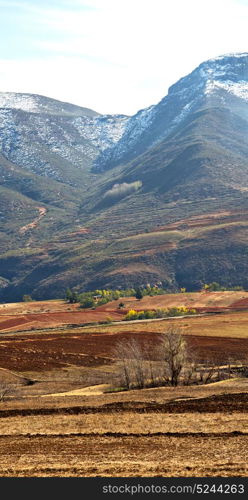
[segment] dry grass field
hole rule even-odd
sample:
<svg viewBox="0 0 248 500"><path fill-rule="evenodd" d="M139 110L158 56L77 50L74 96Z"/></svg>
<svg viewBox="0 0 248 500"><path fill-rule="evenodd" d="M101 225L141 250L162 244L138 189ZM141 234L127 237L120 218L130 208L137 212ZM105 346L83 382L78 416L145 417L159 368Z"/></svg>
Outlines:
<svg viewBox="0 0 248 500"><path fill-rule="evenodd" d="M222 292L191 292L160 295L151 297L149 296L144 296L139 302L133 297L122 298L122 302L124 303L126 309L137 309L137 304L139 309L149 309L164 308L177 306L185 306L189 308L210 308L214 307L219 308L224 308L232 306L232 304L242 300L248 300L248 292L244 291L226 291ZM111 302L107 306L103 306L105 310L112 310L117 302Z"/></svg>
<svg viewBox="0 0 248 500"><path fill-rule="evenodd" d="M124 305L124 310L118 309L119 300L113 301L105 305L100 306L93 310L81 310L78 304L69 304L62 300L36 301L18 303L0 304L0 331L25 331L46 328L54 328L63 325L81 325L91 323L97 323L105 320L110 317L115 321L122 320L126 311L130 309L142 310L164 308L176 306L185 306L189 308L196 308L199 312L237 309L240 310L248 310L248 292L242 291L227 291L223 292L203 292L159 295L154 297L146 296L139 301L133 297L126 297L121 299Z"/></svg>
<svg viewBox="0 0 248 500"><path fill-rule="evenodd" d="M136 337L141 345L151 350L161 334L171 325L179 325L189 347L200 363L210 359L219 366L228 360L235 364L247 364L248 354L248 313L244 310L232 310L230 305L244 299L245 292L224 292L224 297L208 294L208 299L230 308L225 313L155 321L81 326L77 322L77 310L77 305L69 306L61 301L50 301L46 303L5 304L0 306L0 324L5 322L6 316L20 317L35 314L43 315L52 314L58 325L50 329L44 320L42 329L21 331L22 326L2 330L0 338L0 387L10 389L6 394L0 393L0 477L35 477L56 476L60 477L109 476L133 477L142 476L182 477L247 476L248 422L248 378L232 374L231 378L203 385L179 386L175 388L169 386L117 392L110 392L116 381L116 343ZM65 307L71 307L72 320L68 325L60 323L57 315L65 313ZM190 300L193 294L181 294L174 297L164 296L174 306L185 295ZM109 304L99 313L110 315ZM204 300L194 294L202 308Z"/></svg>
<svg viewBox="0 0 248 500"><path fill-rule="evenodd" d="M56 396L50 408L45 402L43 409L35 402L29 401L30 408L9 409L1 410L0 427L0 451L1 455L0 472L1 476L23 476L27 477L50 476L66 477L103 476L199 476L247 476L247 449L248 423L247 418L248 400L247 393L228 393L228 386L209 389L211 384L207 390L203 389L199 398L186 399L187 389L177 391L168 389L144 390L139 397L140 391L130 391L134 394L107 395L79 398L64 398L60 405L56 405ZM239 389L247 390L247 384L241 383ZM156 399L156 390L161 402L157 404L152 397ZM181 398L174 397L181 392ZM217 391L215 395L206 394Z"/></svg>

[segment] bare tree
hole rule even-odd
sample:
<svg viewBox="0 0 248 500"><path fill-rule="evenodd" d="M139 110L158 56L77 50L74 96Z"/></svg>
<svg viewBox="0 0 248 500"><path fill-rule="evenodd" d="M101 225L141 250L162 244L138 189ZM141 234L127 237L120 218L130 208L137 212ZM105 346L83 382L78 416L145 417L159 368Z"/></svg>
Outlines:
<svg viewBox="0 0 248 500"><path fill-rule="evenodd" d="M114 350L114 354L117 359L119 362L118 368L120 380L121 385L128 389L131 387L131 374L130 353L126 342L122 341L119 341L116 346Z"/></svg>
<svg viewBox="0 0 248 500"><path fill-rule="evenodd" d="M202 384L207 384L211 382L213 382L213 380L219 380L221 379L220 372L220 368L216 363L216 362L212 356L208 356L204 361L204 363L200 364L199 363L198 369L199 383Z"/></svg>
<svg viewBox="0 0 248 500"><path fill-rule="evenodd" d="M181 332L181 329L173 325L164 333L159 337L159 344L155 347L148 345L142 348L139 342L135 339L121 341L116 345L115 352L115 356L118 360L119 376L122 385L128 389L137 388L151 387L168 384L175 387L178 386L179 382L185 385L189 385L197 383L206 384L230 375L231 371L230 360L228 366L221 367L216 365L215 360L208 360L203 363L199 364L197 356L192 354L184 337Z"/></svg>
<svg viewBox="0 0 248 500"><path fill-rule="evenodd" d="M187 347L186 342L179 328L173 326L168 329L168 331L161 335L160 346L159 345L161 359L163 363L163 374L165 381L168 381L170 385L174 386L178 385L180 375L184 366L185 366L187 357Z"/></svg>
<svg viewBox="0 0 248 500"><path fill-rule="evenodd" d="M0 384L0 400L1 402L5 400L9 395L14 393L15 391L15 389L12 384L11 384L7 382L1 381Z"/></svg>
<svg viewBox="0 0 248 500"><path fill-rule="evenodd" d="M156 361L155 359L154 361L154 354L155 356L154 349L149 345L147 345L144 350L144 354L146 361L146 386L149 386L154 387L156 384L159 377L159 373L158 368Z"/></svg>
<svg viewBox="0 0 248 500"><path fill-rule="evenodd" d="M193 384L197 382L197 363L193 360L188 360L184 368L183 369L183 381L184 385L189 385Z"/></svg>
<svg viewBox="0 0 248 500"><path fill-rule="evenodd" d="M129 345L131 356L133 367L134 376L136 385L138 388L142 388L145 386L146 376L146 364L144 359L144 355L142 351L142 349L139 343L134 339L132 339Z"/></svg>
<svg viewBox="0 0 248 500"><path fill-rule="evenodd" d="M119 370L120 374L121 382L125 387L129 389L133 387L141 388L145 387L146 375L146 369L144 357L140 344L134 339L127 341L121 341L116 345L115 350L115 355L119 362Z"/></svg>

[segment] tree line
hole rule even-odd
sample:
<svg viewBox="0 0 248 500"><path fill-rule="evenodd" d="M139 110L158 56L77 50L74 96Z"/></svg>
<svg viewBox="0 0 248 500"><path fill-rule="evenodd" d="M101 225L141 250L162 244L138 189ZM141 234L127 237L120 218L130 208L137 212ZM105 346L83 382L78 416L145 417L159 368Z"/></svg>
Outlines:
<svg viewBox="0 0 248 500"><path fill-rule="evenodd" d="M163 288L161 283L161 286L155 285L153 286L147 285L143 287L120 289L97 289L93 291L81 292L77 292L67 288L65 295L65 300L70 303L80 303L80 307L84 308L88 308L97 307L101 305L105 304L111 301L120 299L123 297L136 297L137 300L141 300L146 295L152 296L165 294L169 292Z"/></svg>
<svg viewBox="0 0 248 500"><path fill-rule="evenodd" d="M232 365L229 358L220 366L210 359L200 362L197 358L197 353L193 352L185 338L182 334L180 328L171 325L167 330L154 340L148 345L136 338L122 340L117 343L114 349L114 355L117 360L116 364L117 368L117 378L116 383L118 388L123 390L140 389L147 387L169 386L176 387L179 385L193 385L205 384L224 379L231 378L232 374L236 375L247 376L247 363L239 367L236 364Z"/></svg>
<svg viewBox="0 0 248 500"><path fill-rule="evenodd" d="M193 315L197 313L196 309L192 308L188 308L185 306L174 307L166 308L160 308L153 310L137 311L133 309L129 310L125 316L123 320L130 321L134 320L151 319L159 318L174 317L178 316Z"/></svg>

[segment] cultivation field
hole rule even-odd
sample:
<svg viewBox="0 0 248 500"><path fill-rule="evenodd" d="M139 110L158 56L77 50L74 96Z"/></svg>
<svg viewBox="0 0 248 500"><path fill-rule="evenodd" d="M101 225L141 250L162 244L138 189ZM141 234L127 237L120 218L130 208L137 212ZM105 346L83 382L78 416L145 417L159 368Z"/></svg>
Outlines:
<svg viewBox="0 0 248 500"><path fill-rule="evenodd" d="M169 326L174 325L179 327L184 335L197 335L209 337L220 337L243 338L248 338L248 330L247 326L248 322L248 311L232 311L219 314L212 314L199 316L167 318L162 320L144 320L129 322L123 322L122 324L102 325L84 327L83 331L85 332L94 333L107 332L114 334L122 332L134 332L161 333L165 331Z"/></svg>
<svg viewBox="0 0 248 500"><path fill-rule="evenodd" d="M20 436L1 437L0 442L1 461L0 470L2 477L44 477L48 476L71 477L114 477L118 476L123 477L188 477L223 477L227 476L236 477L247 477L247 436L239 435L224 435L219 434L211 436L197 435L192 434L179 437L167 435L153 436L122 436L101 435L87 436L36 436L32 437Z"/></svg>
<svg viewBox="0 0 248 500"><path fill-rule="evenodd" d="M137 338L142 346L151 351L153 346L157 342L160 335L171 325L175 324L180 327L182 332L186 336L190 351L194 352L199 359L209 358L214 359L216 363L222 363L225 357L227 359L231 358L238 362L248 358L248 331L247 327L248 313L242 312L237 312L213 316L180 318L171 320L119 324L115 325L100 325L96 327L84 327L70 328L41 332L23 332L19 334L1 334L0 341L0 367L20 372L39 372L74 366L84 368L106 367L114 362L114 354L117 343L121 340ZM107 381L104 376L103 382Z"/></svg>
<svg viewBox="0 0 248 500"><path fill-rule="evenodd" d="M1 455L0 472L1 476L23 476L27 477L52 476L133 476L247 476L248 397L246 393L229 393L228 381L221 390L219 385L200 388L198 398L196 389L190 397L189 388L180 389L162 388L154 390L132 391L128 394L108 394L99 397L79 398L73 399L73 405L67 398L58 406L45 405L42 410L36 403L35 408L26 408L12 409L0 409L0 451ZM241 383L239 388L247 391L247 384ZM158 397L158 403L153 400ZM237 388L235 383L233 389Z"/></svg>
<svg viewBox="0 0 248 500"><path fill-rule="evenodd" d="M93 476L169 476L190 477L219 476L247 476L248 422L248 379L231 372L231 378L203 385L151 388L119 392L111 391L117 385L116 370L116 345L121 341L136 338L150 356L161 335L173 324L180 328L196 361L203 364L209 360L217 366L227 363L246 365L248 357L248 312L231 310L223 313L153 321L144 321L82 326L74 321L78 314L88 314L77 310L77 305L70 306L62 301L50 301L45 303L15 304L5 305L6 311L1 316L2 325L12 315L12 319L39 315L45 317L52 315L57 325L49 330L45 321L40 330L13 331L9 329L2 330L0 337L0 387L6 383L13 388L0 403L0 473L2 477L23 476L27 477L50 476L68 477ZM245 298L243 291L238 298L236 293L228 292L228 296L218 297L223 307ZM60 324L60 315L74 315L73 325ZM109 303L104 310L100 307L97 313L110 315ZM199 304L205 301L203 294L197 298ZM156 301L161 300L161 296L148 299ZM177 299L188 294L177 294ZM171 301L172 296L162 296Z"/></svg>
<svg viewBox="0 0 248 500"><path fill-rule="evenodd" d="M0 315L19 314L50 312L60 312L58 311L64 312L68 310L72 311L78 308L78 304L68 304L64 302L66 301L60 300L48 300L46 301L40 301L20 302L12 303L0 304Z"/></svg>
<svg viewBox="0 0 248 500"><path fill-rule="evenodd" d="M34 330L38 328L53 328L60 325L77 324L85 324L93 322L98 322L105 321L110 315L104 308L95 310L83 310L79 308L79 304L69 304L62 300L52 300L50 301L37 301L14 303L4 304L0 304L0 331ZM125 313L117 309L116 303L111 315L113 320L121 320Z"/></svg>
<svg viewBox="0 0 248 500"><path fill-rule="evenodd" d="M198 312L215 312L229 310L248 310L248 292L240 291L228 291L224 292L202 292L158 295L153 297L146 296L138 300L133 297L120 298L124 305L123 311L117 308L120 300L116 300L104 305L98 307L94 310L83 310L79 308L79 304L69 304L62 300L42 301L36 301L20 303L0 304L0 331L4 331L33 330L43 328L54 328L58 326L74 324L79 325L83 324L103 322L110 318L114 321L118 321L122 320L126 312L130 309L142 310L185 306L189 308L196 308Z"/></svg>
<svg viewBox="0 0 248 500"><path fill-rule="evenodd" d="M68 477L111 476L130 477L134 476L191 477L247 476L248 422L247 414L248 410L247 380L243 379L200 387L160 388L114 394L105 394L101 396L67 397L27 398L14 402L0 403L0 473L1 477Z"/></svg>
<svg viewBox="0 0 248 500"><path fill-rule="evenodd" d="M231 306L235 303L237 303L237 307L248 307L248 292L242 291L226 291L222 292L191 292L160 295L151 297L149 296L145 296L139 301L133 297L125 297L120 300L124 303L126 309L148 309L165 308L183 306L190 308L202 308L206 310L214 308L219 308L223 309ZM117 302L112 302L103 307L106 310L112 310Z"/></svg>
<svg viewBox="0 0 248 500"><path fill-rule="evenodd" d="M57 326L72 324L85 324L93 322L97 322L106 321L109 316L109 313L103 310L92 311L94 310L81 311L75 310L71 312L46 312L22 315L19 314L9 315L4 314L0 319L0 331L33 330L43 328L53 328ZM122 319L124 312L115 310L111 312L111 319L117 321Z"/></svg>

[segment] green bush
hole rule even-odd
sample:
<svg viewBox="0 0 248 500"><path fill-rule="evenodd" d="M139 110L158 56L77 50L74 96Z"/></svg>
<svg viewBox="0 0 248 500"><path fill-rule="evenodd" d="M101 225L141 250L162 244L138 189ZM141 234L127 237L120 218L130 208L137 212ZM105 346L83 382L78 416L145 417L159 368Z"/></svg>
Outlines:
<svg viewBox="0 0 248 500"><path fill-rule="evenodd" d="M29 302L33 300L31 296L32 295L26 294L24 295L23 296L23 302Z"/></svg>
<svg viewBox="0 0 248 500"><path fill-rule="evenodd" d="M129 310L127 314L125 315L124 320L131 321L129 320L134 320L138 319L138 312L134 310Z"/></svg>
<svg viewBox="0 0 248 500"><path fill-rule="evenodd" d="M124 320L130 321L131 320L150 319L170 317L189 315L197 314L195 309L188 309L188 308L184 306L179 306L181 307L172 307L168 309L158 309L154 311L155 310L139 311L131 310L125 315Z"/></svg>
<svg viewBox="0 0 248 500"><path fill-rule="evenodd" d="M80 302L80 308L92 308L95 304L95 303L94 299L90 297L87 297L81 301Z"/></svg>

